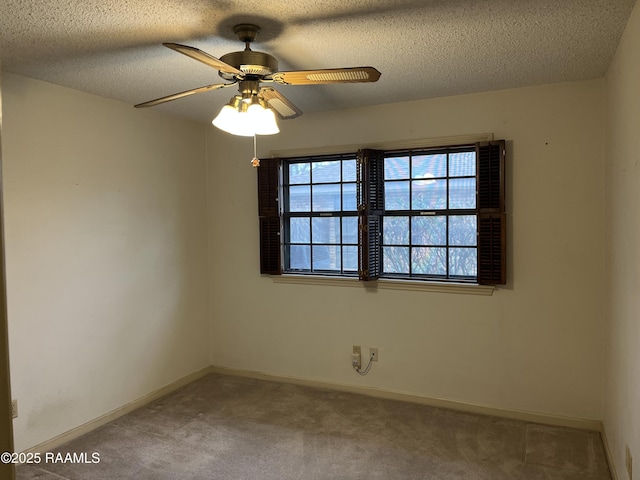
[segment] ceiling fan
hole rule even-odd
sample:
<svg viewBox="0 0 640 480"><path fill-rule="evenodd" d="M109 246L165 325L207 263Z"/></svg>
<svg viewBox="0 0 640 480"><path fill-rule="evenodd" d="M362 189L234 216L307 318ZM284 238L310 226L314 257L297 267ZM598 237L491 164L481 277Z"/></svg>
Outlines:
<svg viewBox="0 0 640 480"><path fill-rule="evenodd" d="M238 85L239 95L234 96L212 123L218 127L238 135L247 135L277 133L277 127L274 116L272 123L261 121L262 127L242 125L238 122L238 114L252 111L260 113L255 118L265 119L274 112L283 120L295 118L303 112L271 86L262 86L261 83L276 83L282 85L304 85L365 82L375 82L380 78L380 72L372 67L361 67L289 71L279 72L277 59L266 53L251 50L250 45L260 30L258 26L251 24L238 24L232 30L245 45L245 50L226 54L218 59L197 48L173 43L162 43L167 47L214 68L218 70L221 77L229 82L208 85L163 97L135 105L136 108L149 107L195 94ZM223 127L230 122L235 125L229 129Z"/></svg>

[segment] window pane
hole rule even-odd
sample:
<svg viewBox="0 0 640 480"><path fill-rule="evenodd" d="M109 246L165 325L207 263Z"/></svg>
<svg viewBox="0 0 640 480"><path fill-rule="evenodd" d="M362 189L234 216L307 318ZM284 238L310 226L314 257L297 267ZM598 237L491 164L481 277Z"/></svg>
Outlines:
<svg viewBox="0 0 640 480"><path fill-rule="evenodd" d="M289 238L290 243L310 243L310 219L307 217L295 217L290 219L290 228L289 232L290 240Z"/></svg>
<svg viewBox="0 0 640 480"><path fill-rule="evenodd" d="M310 246L294 245L289 246L289 269L306 270L310 270Z"/></svg>
<svg viewBox="0 0 640 480"><path fill-rule="evenodd" d="M289 164L289 184L306 184L310 183L310 163L305 162L303 163L295 163Z"/></svg>
<svg viewBox="0 0 640 480"><path fill-rule="evenodd" d="M414 245L427 245L431 246L440 245L446 245L446 216L428 216L426 217L413 217L412 220L411 243Z"/></svg>
<svg viewBox="0 0 640 480"><path fill-rule="evenodd" d="M458 209L475 208L476 202L476 182L475 178L467 178L463 179L453 179L449 180L449 201L450 209Z"/></svg>
<svg viewBox="0 0 640 480"><path fill-rule="evenodd" d="M355 217L342 217L342 244L358 244L358 218L354 216Z"/></svg>
<svg viewBox="0 0 640 480"><path fill-rule="evenodd" d="M335 217L325 217L321 218L312 218L312 243L316 244L321 243L330 244L328 243L336 244L340 243L340 229L339 218Z"/></svg>
<svg viewBox="0 0 640 480"><path fill-rule="evenodd" d="M462 152L449 154L449 177L471 176L475 177L476 173L476 160L475 151L470 152Z"/></svg>
<svg viewBox="0 0 640 480"><path fill-rule="evenodd" d="M357 209L356 187L355 183L342 184L342 196L343 194L342 202L343 200L342 209L345 211L356 211Z"/></svg>
<svg viewBox="0 0 640 480"><path fill-rule="evenodd" d="M342 248L343 254L343 271L352 271L356 272L358 269L358 246L345 246Z"/></svg>
<svg viewBox="0 0 640 480"><path fill-rule="evenodd" d="M324 162L312 162L312 183L322 183L339 182L341 174L341 161L328 161Z"/></svg>
<svg viewBox="0 0 640 480"><path fill-rule="evenodd" d="M291 186L289 189L289 212L307 212L311 211L310 206L310 186Z"/></svg>
<svg viewBox="0 0 640 480"><path fill-rule="evenodd" d="M446 248L437 248L417 247L412 249L412 273L422 275L446 275Z"/></svg>
<svg viewBox="0 0 640 480"><path fill-rule="evenodd" d="M436 154L432 155L421 155L412 157L412 179L427 179L437 177L446 177L447 173L447 158L446 154Z"/></svg>
<svg viewBox="0 0 640 480"><path fill-rule="evenodd" d="M449 245L468 246L475 246L477 242L477 221L475 215L468 215L464 216L449 216Z"/></svg>
<svg viewBox="0 0 640 480"><path fill-rule="evenodd" d="M392 157L390 158L384 158L384 176L385 180L404 179L409 179L409 157Z"/></svg>
<svg viewBox="0 0 640 480"><path fill-rule="evenodd" d="M317 212L324 211L340 211L341 207L341 189L339 184L332 184L330 185L313 185L312 189L313 195L313 211Z"/></svg>
<svg viewBox="0 0 640 480"><path fill-rule="evenodd" d="M313 270L341 270L340 246L314 245L313 248Z"/></svg>
<svg viewBox="0 0 640 480"><path fill-rule="evenodd" d="M383 245L409 245L409 217L391 216L383 217Z"/></svg>
<svg viewBox="0 0 640 480"><path fill-rule="evenodd" d="M449 268L451 276L477 276L477 248L449 248Z"/></svg>
<svg viewBox="0 0 640 480"><path fill-rule="evenodd" d="M428 211L433 210L446 209L446 180L414 180L412 187L412 204L411 208L414 210L424 210Z"/></svg>
<svg viewBox="0 0 640 480"><path fill-rule="evenodd" d="M383 273L409 273L409 247L383 247Z"/></svg>
<svg viewBox="0 0 640 480"><path fill-rule="evenodd" d="M409 181L397 181L395 182L385 182L385 210L409 210L410 204Z"/></svg>
<svg viewBox="0 0 640 480"><path fill-rule="evenodd" d="M356 181L356 159L352 160L344 160L342 163L342 182L352 182Z"/></svg>

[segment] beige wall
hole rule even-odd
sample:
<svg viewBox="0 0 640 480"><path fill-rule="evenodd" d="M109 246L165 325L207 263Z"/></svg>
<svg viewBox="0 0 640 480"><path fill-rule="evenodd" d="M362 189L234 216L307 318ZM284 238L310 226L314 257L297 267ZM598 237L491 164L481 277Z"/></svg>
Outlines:
<svg viewBox="0 0 640 480"><path fill-rule="evenodd" d="M614 60L606 77L606 123L607 171L606 183L607 193L607 221L604 229L609 233L607 248L607 259L609 283L607 316L609 336L607 355L608 364L605 397L604 423L619 480L626 479L625 458L625 448L628 444L635 461L636 476L640 468L640 245L640 96L637 89L640 84L640 5L636 5L619 46Z"/></svg>
<svg viewBox="0 0 640 480"><path fill-rule="evenodd" d="M258 138L261 155L277 150L360 144L489 132L508 141L508 177L509 284L490 297L383 290L373 292L358 288L276 284L258 274L256 172L250 166L252 141L209 130L207 153L211 266L212 331L211 344L213 365L328 382L372 387L499 408L587 419L601 419L604 348L604 224L603 81L596 80L305 115L294 121L282 122L280 135ZM352 344L379 347L380 359L366 378L356 375L349 365Z"/></svg>
<svg viewBox="0 0 640 480"><path fill-rule="evenodd" d="M3 79L3 148L9 326L13 395L19 402L20 416L14 422L17 451L31 447L130 402L210 364L208 347L207 288L206 200L204 172L204 126L151 111L133 110L132 106L6 73Z"/></svg>

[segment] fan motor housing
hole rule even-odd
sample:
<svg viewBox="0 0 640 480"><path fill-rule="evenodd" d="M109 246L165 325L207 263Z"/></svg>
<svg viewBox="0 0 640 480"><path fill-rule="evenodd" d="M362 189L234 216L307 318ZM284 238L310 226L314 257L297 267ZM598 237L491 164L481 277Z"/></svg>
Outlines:
<svg viewBox="0 0 640 480"><path fill-rule="evenodd" d="M261 77L270 75L278 70L278 63L275 57L268 54L261 52L249 50L234 52L226 54L220 57L220 60L240 70L248 75L255 75ZM224 73L220 71L218 75L227 80L235 80L235 74Z"/></svg>

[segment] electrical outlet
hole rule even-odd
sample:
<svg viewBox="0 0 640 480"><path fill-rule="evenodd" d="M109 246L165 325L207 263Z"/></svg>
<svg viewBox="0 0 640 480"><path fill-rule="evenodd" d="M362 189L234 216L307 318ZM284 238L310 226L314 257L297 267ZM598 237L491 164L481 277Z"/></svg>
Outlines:
<svg viewBox="0 0 640 480"><path fill-rule="evenodd" d="M17 400L13 399L11 404L12 408L12 418L17 418L18 416L18 407Z"/></svg>
<svg viewBox="0 0 640 480"><path fill-rule="evenodd" d="M373 347L369 348L369 356L370 360L374 361L378 361L378 348L376 347Z"/></svg>
<svg viewBox="0 0 640 480"><path fill-rule="evenodd" d="M626 449L626 467L628 474L629 480L632 480L632 457L629 446L627 444Z"/></svg>
<svg viewBox="0 0 640 480"><path fill-rule="evenodd" d="M358 344L353 346L352 355L352 366L356 368L360 368L361 366L361 348Z"/></svg>

